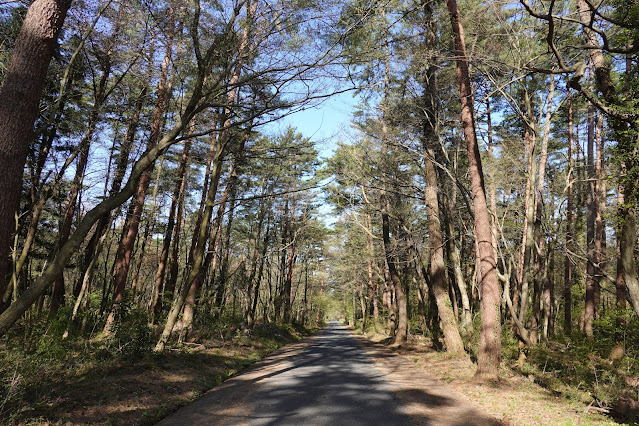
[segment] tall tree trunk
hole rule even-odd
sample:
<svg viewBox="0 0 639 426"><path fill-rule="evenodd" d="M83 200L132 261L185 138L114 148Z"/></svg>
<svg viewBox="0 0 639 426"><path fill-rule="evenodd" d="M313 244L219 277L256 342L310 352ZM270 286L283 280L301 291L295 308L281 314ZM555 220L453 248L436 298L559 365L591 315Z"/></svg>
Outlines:
<svg viewBox="0 0 639 426"><path fill-rule="evenodd" d="M160 300L160 295L164 296L162 290L165 280L166 270L173 233L175 226L178 207L184 196L186 185L186 173L192 140L185 141L177 173L176 180L169 211L168 221L163 241L163 243L155 279L155 286L152 303L150 309L152 325L162 309L163 304ZM172 298L172 292L168 297Z"/></svg>
<svg viewBox="0 0 639 426"><path fill-rule="evenodd" d="M490 217L487 206L480 152L478 147L475 129L472 90L465 45L463 29L456 0L447 0L447 4L453 33L458 77L460 86L461 115L468 156L474 211L475 236L479 249L479 273L482 296L480 309L482 322L479 347L477 376L492 379L498 379L501 354L500 286L497 277L495 251L492 245L492 238L490 230Z"/></svg>
<svg viewBox="0 0 639 426"><path fill-rule="evenodd" d="M589 102L588 109L588 125L587 148L587 178L588 188L586 197L587 213L587 230L586 234L587 254L588 260L586 263L586 286L585 303L582 324L582 330L588 338L593 338L593 324L595 313L595 288L597 285L595 267L593 263L596 257L595 246L595 223L597 212L597 203L596 180L594 160L594 106Z"/></svg>
<svg viewBox="0 0 639 426"><path fill-rule="evenodd" d="M639 123L636 118L623 122L613 116L610 121L618 139L617 150L621 159L621 165L625 167L620 178L624 192L624 205L618 211L618 218L621 225L619 240L620 258L625 282L631 302L636 313L639 314L639 279L637 275L634 254L636 243L636 219L633 208L638 199L639 187L639 175L637 171L639 167L639 137L636 136L639 131ZM586 0L577 0L580 20L583 26L587 44L592 47L589 51L590 60L595 70L597 88L607 102L613 105L618 101L615 97L614 83L612 79L610 66L606 64L604 56L601 50L596 48L599 44L598 36L590 28L590 23L593 18L594 14ZM626 134L629 126L635 135Z"/></svg>
<svg viewBox="0 0 639 426"><path fill-rule="evenodd" d="M4 294L7 280L11 269L9 256L13 233L16 228L16 214L19 204L22 186L23 170L29 146L33 137L33 129L39 108L39 101L43 90L49 64L54 51L59 33L72 0L35 0L29 7L12 53L5 77L0 88L0 294ZM0 301L0 313L8 306Z"/></svg>
<svg viewBox="0 0 639 426"><path fill-rule="evenodd" d="M430 271L430 282L436 301L447 351L453 353L463 352L464 349L457 322L447 290L447 284L444 257L444 241L442 237L439 203L437 193L438 186L437 172L435 167L436 149L438 142L438 126L437 95L438 91L437 82L437 66L433 64L427 67L424 80L422 83L424 91L423 95L424 117L422 125L423 129L423 146L426 156L424 163L426 186L424 190L429 237ZM433 18L431 2L424 2L426 29L426 49L435 49L436 41L436 27Z"/></svg>
<svg viewBox="0 0 639 426"><path fill-rule="evenodd" d="M400 346L406 342L407 338L406 301L404 298L404 293L394 259L394 254L391 246L390 235L390 226L388 213L383 210L382 215L383 229L382 229L384 249L389 274L395 295L398 312L398 324L396 332L394 336L394 346Z"/></svg>
<svg viewBox="0 0 639 426"><path fill-rule="evenodd" d="M221 119L223 129L217 138L215 146L215 152L213 160L213 171L207 190L207 194L201 223L194 231L199 235L191 251L192 255L189 264L190 270L185 280L184 285L173 304L168 316L163 332L155 347L155 351L162 352L172 332L179 315L182 311L189 290L198 276L204 261L204 256L211 217L220 177L224 155L231 135L230 130L232 121L233 109L236 103L238 87L241 71L249 52L249 33L257 5L256 1L250 1L245 4L247 15L247 21L242 33L242 37L234 67L230 76L227 88L226 105Z"/></svg>
<svg viewBox="0 0 639 426"><path fill-rule="evenodd" d="M533 119L533 107L530 101L528 93L526 89L524 96L524 102L527 116L524 120L525 130L524 136L528 158L525 194L524 220L519 262L517 273L517 280L521 288L519 307L519 321L526 326L528 311L529 287L529 271L534 253L534 226L535 199L534 180L537 172L536 149L536 130L530 127Z"/></svg>
<svg viewBox="0 0 639 426"><path fill-rule="evenodd" d="M545 180L545 171L548 154L548 144L550 136L553 100L555 88L554 77L551 77L548 90L548 95L546 101L546 108L544 128L544 134L542 139L535 202L535 212L534 225L536 253L534 266L533 314L530 335L530 339L533 344L537 344L539 337L539 329L542 320L541 315L541 294L547 287L547 280L548 276L546 259L545 246L546 239L542 229L543 209L544 200L543 199ZM550 310L543 309L546 317L550 315ZM548 306L544 303L544 307Z"/></svg>
<svg viewBox="0 0 639 426"><path fill-rule="evenodd" d="M113 304L106 321L103 332L106 336L112 335L112 328L125 297L126 283L131 262L131 258L141 219L147 190L150 184L153 165L142 176L138 184L137 192L133 201L135 205L132 216L128 217L123 230L123 235L116 260L116 270L114 282ZM147 150L156 146L159 138L161 124L168 98L168 83L169 69L172 57L173 40L175 35L175 24L173 7L169 4L168 13L169 18L168 29L165 44L165 54L160 73L157 101L152 121L150 134L147 143Z"/></svg>
<svg viewBox="0 0 639 426"><path fill-rule="evenodd" d="M595 275L596 279L595 294L595 318L599 318L599 310L601 294L601 280L604 278L606 265L606 230L604 218L607 198L606 193L606 177L604 154L605 156L603 131L604 119L603 114L599 114L595 127L596 157L595 169L596 179L597 208L595 220L595 257L594 261L596 265Z"/></svg>
<svg viewBox="0 0 639 426"><path fill-rule="evenodd" d="M573 264L571 258L573 250L573 215L574 207L573 203L574 181L574 160L573 149L574 145L573 130L573 110L572 97L569 92L567 96L568 112L568 158L569 166L566 180L567 192L566 234L566 251L564 263L564 333L570 335L572 328L572 280Z"/></svg>

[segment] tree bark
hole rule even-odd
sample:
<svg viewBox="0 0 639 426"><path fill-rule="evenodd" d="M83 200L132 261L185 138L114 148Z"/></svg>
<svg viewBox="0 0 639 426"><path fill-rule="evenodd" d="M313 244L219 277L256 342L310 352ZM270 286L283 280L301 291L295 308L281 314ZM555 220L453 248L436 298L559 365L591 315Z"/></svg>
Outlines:
<svg viewBox="0 0 639 426"><path fill-rule="evenodd" d="M587 227L586 234L587 254L588 260L586 263L586 287L585 302L582 325L582 330L589 339L593 338L593 324L595 313L595 289L597 285L595 267L593 262L596 257L595 244L595 223L597 212L597 203L596 180L594 160L594 105L588 104L588 125L587 148L587 180L588 188L586 196L587 216Z"/></svg>
<svg viewBox="0 0 639 426"><path fill-rule="evenodd" d="M490 229L490 216L488 211L480 153L475 130L472 90L465 45L463 29L456 0L447 0L454 40L457 70L460 87L461 115L468 156L474 211L475 236L479 249L479 278L482 294L480 309L482 322L479 347L477 376L489 379L498 379L501 354L500 288L496 272L496 262Z"/></svg>
<svg viewBox="0 0 639 426"><path fill-rule="evenodd" d="M39 101L43 90L49 64L53 54L59 33L72 0L35 0L29 7L12 53L5 77L0 88L0 294L4 294L6 284L10 270L10 261L9 257L15 225L15 214L19 204L22 185L23 170L29 146L33 137L33 127L38 113ZM8 306L0 301L0 313Z"/></svg>
<svg viewBox="0 0 639 426"><path fill-rule="evenodd" d="M546 238L542 229L543 209L543 199L545 180L545 172L548 154L548 144L550 136L553 100L555 88L554 77L551 77L546 102L546 107L544 127L544 134L542 139L535 202L535 211L534 226L536 253L534 265L533 315L532 319L530 339L534 345L539 341L539 328L543 320L541 317L541 310L542 304L541 300L542 292L548 288L548 277L545 248ZM550 315L550 305L543 302L544 309L543 313L546 318ZM550 295L548 292L548 299Z"/></svg>
<svg viewBox="0 0 639 426"><path fill-rule="evenodd" d="M123 230L123 235L116 260L116 270L114 282L113 304L106 321L103 332L107 337L111 335L114 322L118 315L125 297L125 289L133 251L138 232L144 206L144 201L146 197L146 192L150 184L153 165L141 176L136 195L134 201L135 205L132 215L128 217ZM172 57L173 41L175 34L174 9L170 4L168 9L169 21L165 45L165 56L161 67L158 88L158 95L147 146L147 151L156 146L159 138L161 124L168 98L168 83L169 69Z"/></svg>
<svg viewBox="0 0 639 426"><path fill-rule="evenodd" d="M398 325L394 337L393 345L400 346L406 342L407 336L406 302L404 298L404 293L395 262L390 239L390 227L388 214L384 210L382 213L383 229L382 229L384 249L389 274L395 295L398 312Z"/></svg>
<svg viewBox="0 0 639 426"><path fill-rule="evenodd" d="M537 172L536 151L536 136L535 129L531 128L530 122L534 119L532 111L533 107L530 101L528 93L526 89L524 96L524 102L527 116L524 120L525 131L524 138L528 157L526 186L525 187L524 220L520 253L519 262L517 273L517 280L521 289L519 307L519 321L526 326L528 310L529 288L529 271L534 253L533 249L534 245L534 231L535 191L533 187L534 180Z"/></svg>
<svg viewBox="0 0 639 426"><path fill-rule="evenodd" d="M567 192L566 234L566 252L564 262L564 333L570 335L572 328L572 277L573 265L570 254L573 250L573 212L574 208L573 204L574 180L574 160L573 149L574 145L573 130L573 116L572 97L569 92L567 96L568 112L568 160L569 166L566 180Z"/></svg>
<svg viewBox="0 0 639 426"><path fill-rule="evenodd" d="M152 325L161 312L163 304L160 300L165 279L167 265L171 243L177 217L178 206L182 201L186 187L186 171L189 159L191 145L192 141L190 139L185 142L182 153L179 168L178 166L177 176L170 206L167 226L164 237L162 249L156 274L155 286L152 304L150 308L151 318ZM172 292L168 295L172 300Z"/></svg>
<svg viewBox="0 0 639 426"><path fill-rule="evenodd" d="M429 237L430 255L429 265L430 269L430 282L436 301L447 351L453 353L462 353L464 349L457 322L447 290L446 269L444 258L444 247L437 190L438 186L437 172L435 166L436 151L438 134L437 88L437 67L435 63L427 67L422 85L424 90L422 98L424 110L422 143L426 156L424 163L426 186L424 190ZM424 2L426 27L425 44L426 49L434 49L436 42L436 29L430 2Z"/></svg>

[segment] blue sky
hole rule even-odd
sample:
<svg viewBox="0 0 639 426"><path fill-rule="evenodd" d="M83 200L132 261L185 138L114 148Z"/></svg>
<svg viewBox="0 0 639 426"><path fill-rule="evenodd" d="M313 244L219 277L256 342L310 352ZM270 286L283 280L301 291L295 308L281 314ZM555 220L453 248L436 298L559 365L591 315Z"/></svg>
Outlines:
<svg viewBox="0 0 639 426"><path fill-rule="evenodd" d="M322 158L326 158L332 155L335 146L338 141L345 139L350 131L350 124L354 107L357 101L351 92L339 94L329 98L317 106L291 115L284 118L273 124L272 131L278 132L290 125L295 128L306 137L310 138L314 142Z"/></svg>

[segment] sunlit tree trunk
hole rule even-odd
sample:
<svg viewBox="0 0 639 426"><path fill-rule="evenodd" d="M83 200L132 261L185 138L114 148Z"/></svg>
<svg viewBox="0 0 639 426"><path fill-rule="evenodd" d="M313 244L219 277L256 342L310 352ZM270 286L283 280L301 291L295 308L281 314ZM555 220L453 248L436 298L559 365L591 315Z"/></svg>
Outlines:
<svg viewBox="0 0 639 426"><path fill-rule="evenodd" d="M481 159L475 129L472 90L465 45L463 29L456 0L447 0L447 4L453 33L458 77L460 86L461 115L469 162L469 171L471 183L471 192L473 197L475 234L479 255L479 281L481 286L482 296L480 308L482 322L479 347L477 376L489 379L497 379L499 375L499 368L501 357L500 287L497 277L495 251L492 245L492 238L490 228L490 217L487 205Z"/></svg>
<svg viewBox="0 0 639 426"><path fill-rule="evenodd" d="M574 207L573 203L574 181L574 160L573 149L574 145L573 128L573 110L572 97L569 92L567 96L568 112L568 168L566 181L567 193L566 232L566 252L564 262L564 326L564 332L570 336L572 328L572 280L573 264L571 258L571 253L573 250L573 213Z"/></svg>
<svg viewBox="0 0 639 426"><path fill-rule="evenodd" d="M555 87L554 78L551 77L548 90L548 95L546 101L546 108L544 129L539 160L539 167L536 191L534 227L536 252L534 267L533 315L530 333L530 340L535 345L539 339L539 328L543 319L541 317L541 299L542 293L548 286L547 282L548 276L546 257L546 238L542 229L545 178L548 153L548 144L550 136L553 101ZM544 308L544 316L547 317L551 314L549 302L543 304Z"/></svg>
<svg viewBox="0 0 639 426"><path fill-rule="evenodd" d="M529 287L529 271L534 253L534 223L535 201L534 179L537 173L536 148L536 138L535 129L531 128L531 123L534 118L529 94L526 89L524 96L525 111L526 110L524 139L526 146L527 160L527 166L524 209L524 219L522 237L517 275L517 280L521 289L519 307L519 321L526 326L528 311Z"/></svg>
<svg viewBox="0 0 639 426"><path fill-rule="evenodd" d="M132 201L135 205L132 215L128 217L124 227L123 234L117 254L113 296L113 304L106 321L103 332L107 336L111 335L114 322L121 309L121 305L125 297L125 289L133 251L144 207L144 202L151 179L152 166L141 177L135 197ZM169 4L168 12L169 20L165 46L165 56L161 67L158 88L158 94L149 137L147 144L147 150L156 146L160 135L160 129L168 98L168 85L169 69L172 57L173 41L175 34L174 8Z"/></svg>

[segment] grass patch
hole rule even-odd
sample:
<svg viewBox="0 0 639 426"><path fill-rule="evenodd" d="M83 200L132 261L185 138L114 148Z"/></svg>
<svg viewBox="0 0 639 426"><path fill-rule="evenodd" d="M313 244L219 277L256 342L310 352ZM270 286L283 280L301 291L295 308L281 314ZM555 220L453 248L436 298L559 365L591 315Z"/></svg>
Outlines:
<svg viewBox="0 0 639 426"><path fill-rule="evenodd" d="M0 393L0 423L57 423L90 424L98 423L115 424L153 424L278 348L312 333L303 327L273 324L261 324L250 330L225 325L217 329L198 333L187 343L170 347L161 354L152 353L151 333L144 323L145 332L127 327L128 337L120 336L106 341L74 339L63 340L49 329L47 333L31 337L37 341L24 346L24 340L16 337L5 339L0 347L0 378L3 389Z"/></svg>

